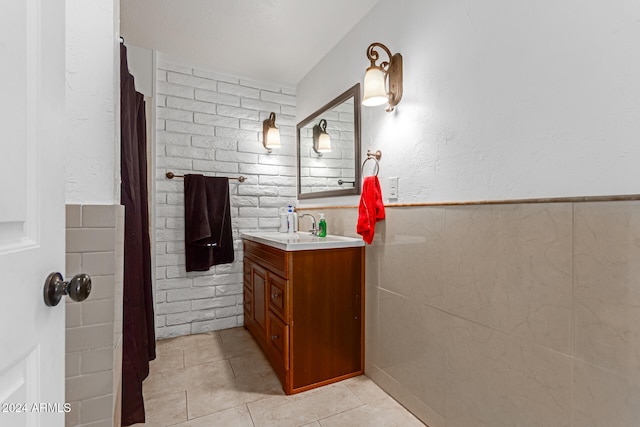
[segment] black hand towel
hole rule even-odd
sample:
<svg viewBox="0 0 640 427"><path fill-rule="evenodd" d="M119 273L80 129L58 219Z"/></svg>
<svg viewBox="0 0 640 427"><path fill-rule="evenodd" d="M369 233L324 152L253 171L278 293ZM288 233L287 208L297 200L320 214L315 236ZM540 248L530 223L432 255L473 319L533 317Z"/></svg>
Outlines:
<svg viewBox="0 0 640 427"><path fill-rule="evenodd" d="M184 177L185 205L185 237L186 271L207 271L211 266L226 263L234 262L234 252L230 210L229 191L229 182L227 177L205 177L199 174L189 174Z"/></svg>

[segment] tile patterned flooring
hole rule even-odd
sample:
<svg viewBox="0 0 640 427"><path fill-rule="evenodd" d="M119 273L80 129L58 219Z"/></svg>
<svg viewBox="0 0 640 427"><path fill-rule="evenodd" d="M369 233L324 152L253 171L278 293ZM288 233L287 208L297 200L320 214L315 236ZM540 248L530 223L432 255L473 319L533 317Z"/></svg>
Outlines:
<svg viewBox="0 0 640 427"><path fill-rule="evenodd" d="M157 360L151 362L151 373L144 383L144 391L147 422L135 426L218 427L265 427L269 426L312 427L422 427L422 423L364 375L291 396L285 395L275 374L256 343L247 331L241 327L208 333L174 338L157 342Z"/></svg>

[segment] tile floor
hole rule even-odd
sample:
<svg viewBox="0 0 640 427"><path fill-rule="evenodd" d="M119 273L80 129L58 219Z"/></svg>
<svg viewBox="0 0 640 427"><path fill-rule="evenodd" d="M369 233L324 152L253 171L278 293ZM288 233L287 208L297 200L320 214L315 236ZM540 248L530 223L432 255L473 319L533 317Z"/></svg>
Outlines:
<svg viewBox="0 0 640 427"><path fill-rule="evenodd" d="M147 422L135 426L224 427L302 426L309 427L400 427L425 426L365 375L290 396L285 395L275 374L254 340L243 327L225 330L158 341L157 358L151 365L151 373L144 383L144 391Z"/></svg>

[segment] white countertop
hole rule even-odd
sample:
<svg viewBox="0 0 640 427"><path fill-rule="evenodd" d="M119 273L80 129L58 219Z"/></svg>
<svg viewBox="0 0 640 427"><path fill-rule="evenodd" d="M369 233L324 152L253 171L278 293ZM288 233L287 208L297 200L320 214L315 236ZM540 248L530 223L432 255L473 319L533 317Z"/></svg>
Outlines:
<svg viewBox="0 0 640 427"><path fill-rule="evenodd" d="M323 249L354 247L364 246L365 242L359 238L334 235L328 235L325 237L319 237L307 232L287 233L283 233L271 231L253 231L240 234L242 238L286 251L293 251Z"/></svg>

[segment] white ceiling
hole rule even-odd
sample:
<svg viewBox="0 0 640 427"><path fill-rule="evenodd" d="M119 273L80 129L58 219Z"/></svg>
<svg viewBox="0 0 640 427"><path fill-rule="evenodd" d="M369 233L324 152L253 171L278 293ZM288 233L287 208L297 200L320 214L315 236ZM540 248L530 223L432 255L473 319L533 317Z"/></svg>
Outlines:
<svg viewBox="0 0 640 427"><path fill-rule="evenodd" d="M127 44L152 49L169 54L174 58L187 63L254 79L296 85L308 72L379 0L121 0L121 33Z"/></svg>

